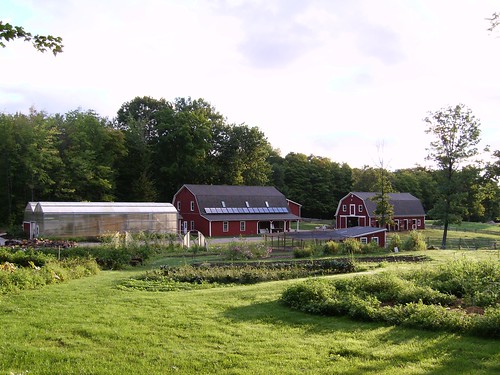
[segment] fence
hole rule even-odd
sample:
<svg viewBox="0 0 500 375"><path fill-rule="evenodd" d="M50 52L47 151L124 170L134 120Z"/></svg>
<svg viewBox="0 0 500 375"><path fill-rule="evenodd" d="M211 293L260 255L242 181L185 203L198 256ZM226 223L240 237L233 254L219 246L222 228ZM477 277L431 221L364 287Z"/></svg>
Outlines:
<svg viewBox="0 0 500 375"><path fill-rule="evenodd" d="M500 249L500 241L492 239L482 238L469 238L465 239L461 238L448 238L446 244L446 248L466 249L471 250L486 249L490 249L495 250ZM440 238L432 238L428 237L426 241L428 248L434 247L436 248L440 248L442 239Z"/></svg>

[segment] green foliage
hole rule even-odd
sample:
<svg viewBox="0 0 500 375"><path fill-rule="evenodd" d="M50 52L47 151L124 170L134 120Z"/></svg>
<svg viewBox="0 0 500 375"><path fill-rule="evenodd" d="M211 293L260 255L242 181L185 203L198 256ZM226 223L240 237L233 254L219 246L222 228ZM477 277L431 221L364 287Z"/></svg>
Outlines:
<svg viewBox="0 0 500 375"><path fill-rule="evenodd" d="M0 47L6 47L5 43L17 39L23 39L24 41L31 42L34 48L41 52L49 50L55 55L62 52L63 45L62 44L62 38L49 35L46 36L42 35L32 35L32 33L25 31L23 27L19 26L14 26L8 23L4 23L0 21Z"/></svg>
<svg viewBox="0 0 500 375"><path fill-rule="evenodd" d="M402 249L402 245L403 243L399 234L398 233L394 233L393 235L392 233L389 243L389 247L390 251L394 251L394 248L397 247L398 249Z"/></svg>
<svg viewBox="0 0 500 375"><path fill-rule="evenodd" d="M299 247L293 249L293 254L294 258L309 258L314 256L314 251L313 247L309 246L301 248Z"/></svg>
<svg viewBox="0 0 500 375"><path fill-rule="evenodd" d="M345 254L358 254L362 252L361 243L357 240L353 238L347 238L347 239L343 241L341 246L342 248L342 252Z"/></svg>
<svg viewBox="0 0 500 375"><path fill-rule="evenodd" d="M311 280L289 287L283 292L281 300L292 308L313 313L331 315L346 315L352 318L370 321L380 321L392 324L424 329L464 332L483 336L500 337L500 297L498 289L498 281L500 277L500 267L497 263L469 261L464 259L433 269L425 269L418 272L402 272L396 273L386 272L373 275L359 276L347 279ZM480 306L485 308L484 314L466 313L465 309Z"/></svg>
<svg viewBox="0 0 500 375"><path fill-rule="evenodd" d="M251 242L243 240L238 241L234 241L228 244L223 249L221 254L220 254L223 259L230 260L243 260L260 259L267 258L271 255L272 249L264 243L260 242Z"/></svg>
<svg viewBox="0 0 500 375"><path fill-rule="evenodd" d="M455 259L434 269L424 269L407 274L406 278L422 285L427 285L432 288L451 295L454 295L462 300L465 305L487 306L500 302L500 291L498 287L498 280L500 280L500 266L497 262L483 261L476 261L465 259Z"/></svg>
<svg viewBox="0 0 500 375"><path fill-rule="evenodd" d="M411 230L413 231L410 231L409 235L404 241L402 245L402 249L404 250L417 251L422 251L427 249L427 245L426 244L425 239L421 232L415 230Z"/></svg>
<svg viewBox="0 0 500 375"><path fill-rule="evenodd" d="M28 257L20 257L18 253L14 253L12 263L0 260L0 293L4 293L29 289L36 289L47 285L97 274L100 270L94 259L88 258L74 258L58 261L50 257L40 254L37 258L38 260L44 258L44 262L40 265L36 265L33 261L29 260L27 265L24 265Z"/></svg>
<svg viewBox="0 0 500 375"><path fill-rule="evenodd" d="M133 279L143 281L139 283L126 281L122 286L127 287L134 287L138 285L142 290L171 290L186 289L186 283L204 286L206 284L252 284L265 281L282 280L304 277L354 272L356 269L352 262L345 260L322 260L324 261L290 262L268 262L229 264L216 265L205 263L198 265L187 265L179 267L162 266L158 269L147 272ZM152 282L151 287L146 286L148 282Z"/></svg>
<svg viewBox="0 0 500 375"><path fill-rule="evenodd" d="M341 249L341 245L339 242L333 241L330 241L326 242L323 248L323 255L327 256L332 255L336 255L340 253Z"/></svg>

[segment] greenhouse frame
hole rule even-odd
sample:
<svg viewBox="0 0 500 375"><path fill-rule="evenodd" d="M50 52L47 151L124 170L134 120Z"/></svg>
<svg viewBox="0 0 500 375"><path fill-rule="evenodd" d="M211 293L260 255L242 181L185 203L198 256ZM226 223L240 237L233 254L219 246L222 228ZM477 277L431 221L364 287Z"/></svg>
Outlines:
<svg viewBox="0 0 500 375"><path fill-rule="evenodd" d="M179 215L174 206L170 203L135 202L29 202L25 209L23 227L25 231L31 238L42 237L73 238L84 237L96 237L108 233L123 232L136 233L140 232L165 234L178 232Z"/></svg>

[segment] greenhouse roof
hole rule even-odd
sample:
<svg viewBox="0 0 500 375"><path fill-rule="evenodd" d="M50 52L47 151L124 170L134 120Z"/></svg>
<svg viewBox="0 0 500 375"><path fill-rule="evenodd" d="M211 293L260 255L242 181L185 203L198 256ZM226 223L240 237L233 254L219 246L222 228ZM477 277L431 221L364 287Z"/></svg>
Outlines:
<svg viewBox="0 0 500 375"><path fill-rule="evenodd" d="M177 213L177 209L170 203L136 202L37 202L36 205L35 212L40 213L65 214L106 214L143 213Z"/></svg>

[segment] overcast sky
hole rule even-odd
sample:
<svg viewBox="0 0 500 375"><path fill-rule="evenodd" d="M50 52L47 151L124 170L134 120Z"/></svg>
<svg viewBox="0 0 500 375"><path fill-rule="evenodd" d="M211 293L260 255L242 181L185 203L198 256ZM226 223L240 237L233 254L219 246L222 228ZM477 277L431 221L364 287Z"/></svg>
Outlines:
<svg viewBox="0 0 500 375"><path fill-rule="evenodd" d="M1 0L0 20L22 26L32 33L57 35L63 38L64 52L55 57L49 52L42 54L23 41L10 42L1 50L0 111L27 113L30 106L50 113L64 113L78 108L95 110L99 115L113 118L122 104L140 95L169 100L179 97L202 98L209 102L232 123L258 127L282 156L292 152L316 155L347 163L352 167L377 166L380 159L391 169L430 165L425 159L430 140L426 134L423 119L428 113L463 102L480 119L483 143L500 150L500 32L489 34L486 18L500 9L500 0L488 0L195 0Z"/></svg>

